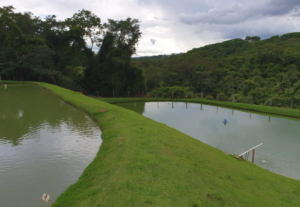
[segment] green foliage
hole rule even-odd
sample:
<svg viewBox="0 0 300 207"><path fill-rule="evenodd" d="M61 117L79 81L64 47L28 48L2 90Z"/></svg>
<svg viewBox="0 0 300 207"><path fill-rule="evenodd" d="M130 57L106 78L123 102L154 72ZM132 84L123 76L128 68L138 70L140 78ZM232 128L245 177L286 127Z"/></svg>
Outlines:
<svg viewBox="0 0 300 207"><path fill-rule="evenodd" d="M120 93L130 90L134 92L139 91L146 91L144 72L139 67L131 66L131 56L136 52L136 45L141 35L139 27L139 20L129 18L119 21L111 20L103 26L99 17L87 10L82 9L69 18L63 21L57 21L55 15L49 15L43 20L29 12L21 13L15 13L12 6L0 7L0 73L1 79L6 80L44 81L55 84L75 90L84 90L85 93L101 93L106 96L113 96L112 90ZM101 49L96 56L92 50L94 44L101 45Z"/></svg>
<svg viewBox="0 0 300 207"><path fill-rule="evenodd" d="M207 95L205 98L205 99L210 100L214 100L214 97L210 95Z"/></svg>
<svg viewBox="0 0 300 207"><path fill-rule="evenodd" d="M250 91L255 89L260 85L253 80L250 80L248 79L243 82L243 87L242 91L244 96L247 96L250 92Z"/></svg>
<svg viewBox="0 0 300 207"><path fill-rule="evenodd" d="M95 43L97 44L99 40L98 36L102 33L103 27L101 24L101 21L99 17L87 10L82 9L79 13L75 13L72 17L73 18L67 18L64 23L67 26L71 29L75 27L78 27L84 29L84 35L88 37L91 43L91 49Z"/></svg>
<svg viewBox="0 0 300 207"><path fill-rule="evenodd" d="M250 97L252 98L252 102L256 104L259 104L264 102L264 101L268 96L268 95L264 89L262 88L254 88L256 89L252 89L249 93Z"/></svg>
<svg viewBox="0 0 300 207"><path fill-rule="evenodd" d="M291 99L287 97L271 97L272 99L272 106L283 107L287 107L291 105ZM269 105L269 102L268 101L264 104Z"/></svg>
<svg viewBox="0 0 300 207"><path fill-rule="evenodd" d="M193 93L199 93L203 92L204 96L209 94L217 98L218 94L223 94L228 97L232 97L233 94L238 94L235 101L245 103L264 104L269 98L273 96L289 98L291 100L296 98L296 93L300 94L294 86L299 81L300 63L300 56L299 52L300 46L300 33L292 33L279 36L274 36L264 40L260 40L260 37L254 36L255 37L247 36L245 40L239 39L235 39L215 44L209 45L199 48L195 48L185 53L167 56L163 58L145 58L134 62L134 65L145 70L145 77L149 91L160 87L161 82L170 87L175 86L185 86L193 88ZM284 106L289 108L289 105Z"/></svg>
<svg viewBox="0 0 300 207"><path fill-rule="evenodd" d="M158 98L193 98L194 96L194 94L189 87L175 86L171 87L163 87L157 88L151 91L150 95L153 97Z"/></svg>
<svg viewBox="0 0 300 207"><path fill-rule="evenodd" d="M216 98L216 100L223 101L227 101L228 100L228 96L227 96L223 93L219 93ZM207 100L207 97L206 98Z"/></svg>
<svg viewBox="0 0 300 207"><path fill-rule="evenodd" d="M256 36L246 36L245 40L250 42L259 41L260 41L260 37Z"/></svg>
<svg viewBox="0 0 300 207"><path fill-rule="evenodd" d="M125 96L126 92L141 93L146 90L146 87L143 70L130 64L131 62L131 56L136 52L136 45L141 35L139 27L139 20L127 18L124 22L123 20L119 21L109 20L109 24L104 24L107 29L105 34L99 51L92 65L87 68L85 75L85 86L90 92L98 94L100 91L100 95L105 96L112 96L112 94L118 94L118 96Z"/></svg>

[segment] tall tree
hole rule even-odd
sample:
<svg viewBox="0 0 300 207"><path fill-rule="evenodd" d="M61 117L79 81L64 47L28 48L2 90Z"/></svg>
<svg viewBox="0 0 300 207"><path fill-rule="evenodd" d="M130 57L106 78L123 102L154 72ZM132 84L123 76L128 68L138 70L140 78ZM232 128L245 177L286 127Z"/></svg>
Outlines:
<svg viewBox="0 0 300 207"><path fill-rule="evenodd" d="M98 42L99 36L102 32L103 31L103 27L101 23L101 19L95 15L95 14L90 11L82 9L83 10L79 10L79 12L74 14L71 18L66 19L65 23L69 28L78 26L84 29L85 31L85 36L88 37L91 43L91 49L92 49L94 44Z"/></svg>

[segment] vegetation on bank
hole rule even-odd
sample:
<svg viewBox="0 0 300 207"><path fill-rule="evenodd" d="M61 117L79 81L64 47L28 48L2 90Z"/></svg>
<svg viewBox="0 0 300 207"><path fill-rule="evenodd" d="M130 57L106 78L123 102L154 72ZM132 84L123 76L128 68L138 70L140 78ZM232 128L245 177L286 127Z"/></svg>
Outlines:
<svg viewBox="0 0 300 207"><path fill-rule="evenodd" d="M300 182L268 171L246 161L240 161L232 156L226 154L174 129L133 112L83 95L57 86L45 83L33 83L51 91L67 102L85 111L97 120L102 131L103 142L95 159L85 170L77 182L69 187L57 200L52 206L56 207L63 206L84 206L88 207L101 206L184 206L300 206ZM99 113L99 109L108 109Z"/></svg>

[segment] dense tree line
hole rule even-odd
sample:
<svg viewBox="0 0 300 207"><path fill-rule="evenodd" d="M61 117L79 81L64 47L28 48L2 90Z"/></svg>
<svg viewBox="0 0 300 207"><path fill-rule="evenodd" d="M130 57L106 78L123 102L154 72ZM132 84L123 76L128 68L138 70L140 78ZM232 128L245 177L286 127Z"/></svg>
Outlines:
<svg viewBox="0 0 300 207"><path fill-rule="evenodd" d="M175 86L184 87L190 94L203 92L205 96L220 100L232 100L232 96L235 95L235 101L248 103L263 104L270 104L271 97L273 101L271 104L281 106L290 106L293 99L295 104L298 100L299 106L294 105L294 107L300 107L300 81L299 77L300 67L300 32L286 34L281 36L274 36L268 39L262 40L258 36L251 37L249 36L244 39L235 39L215 44L209 45L199 48L195 48L183 54L171 55L162 59L152 58L147 58L134 61L133 65L144 68L148 91L152 91L152 95L157 96L171 97L170 88ZM162 91L168 91L165 95Z"/></svg>
<svg viewBox="0 0 300 207"><path fill-rule="evenodd" d="M34 15L30 12L20 13L15 13L13 6L0 7L0 76L2 80L39 81L48 82L75 90L82 90L87 93L92 94L102 94L108 96L112 96L112 90L121 94L129 91L145 91L145 83L143 74L141 69L131 65L131 57L135 52L138 41L141 36L138 20L129 18L121 21L109 20L107 24L102 24L100 18L89 11L82 9L69 18L63 21L57 20L55 15L50 15L43 19ZM96 55L92 50L96 45L100 48Z"/></svg>

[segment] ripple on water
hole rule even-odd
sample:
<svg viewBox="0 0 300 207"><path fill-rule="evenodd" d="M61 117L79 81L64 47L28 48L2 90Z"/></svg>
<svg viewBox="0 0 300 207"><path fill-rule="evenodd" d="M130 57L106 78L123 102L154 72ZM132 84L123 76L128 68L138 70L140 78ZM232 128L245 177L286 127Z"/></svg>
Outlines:
<svg viewBox="0 0 300 207"><path fill-rule="evenodd" d="M0 89L0 97L4 97L5 106L0 108L0 117L2 118L0 128L0 206L21 206L26 207L39 206L42 194L47 192L51 196L49 205L55 201L57 197L79 178L86 166L93 160L97 153L101 144L101 132L96 124L84 113L62 102L51 94L33 86L31 87L10 87L9 93L4 93ZM15 101L18 97L21 101ZM17 193L18 199L14 197ZM9 100L15 100L10 103Z"/></svg>

